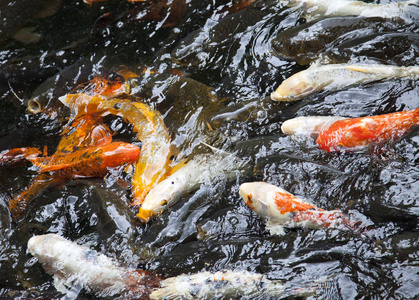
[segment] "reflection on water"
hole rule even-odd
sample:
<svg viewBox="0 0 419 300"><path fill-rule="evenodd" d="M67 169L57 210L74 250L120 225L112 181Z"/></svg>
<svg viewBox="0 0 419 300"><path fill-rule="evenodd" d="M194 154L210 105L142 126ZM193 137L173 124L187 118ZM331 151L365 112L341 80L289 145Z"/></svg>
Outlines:
<svg viewBox="0 0 419 300"><path fill-rule="evenodd" d="M135 210L130 207L130 187L118 184L124 179L129 180L131 174L111 173L104 179L72 180L64 185L48 189L31 201L22 219L13 222L7 206L9 199L24 190L37 172L27 164L0 167L0 297L54 298L64 296L55 290L53 280L27 251L27 241L33 235L53 232L88 245L127 266L156 272L164 277L201 271L244 270L265 274L268 278L282 280L289 291L321 281L312 299L411 299L419 297L419 208L419 129L415 129L406 136L380 150L339 154L320 151L312 139L283 136L279 128L283 121L299 116L320 115L339 115L353 118L419 108L419 92L415 80L399 79L353 86L337 91L322 91L296 102L273 103L268 97L284 79L306 68L288 56L279 56L272 48L272 40L285 39L287 29L295 30L304 22L296 11L274 1L257 1L238 12L240 1L180 1L176 7L163 0L160 10L151 7L160 1L136 2L110 0L89 5L81 1L63 0L49 14L38 16L29 10L11 10L16 20L25 18L25 22L8 23L9 35L0 36L0 151L20 147L46 147L49 155L55 151L70 113L59 101L59 97L91 79L104 68L115 70L127 68L140 75L132 91L145 102L161 112L174 143L174 153L179 158L212 152L206 143L234 153L252 164L252 170L231 181L222 176L200 186L154 220L145 225L135 219ZM310 230L288 229L285 236L271 236L258 216L248 209L239 196L238 189L241 182L263 180L282 187L293 194L309 199L317 206L327 210L340 209L360 220L365 229L355 232L327 229ZM418 63L417 25L374 19L374 29L344 28L349 39L319 40L323 61L339 62L386 63L396 65L414 65ZM113 139L131 142L136 139L129 126L116 117L106 117L105 122L117 133ZM40 36L38 43L11 37L16 31L30 27ZM31 115L25 110L29 99L38 99L42 113ZM77 299L95 298L82 289ZM298 42L303 51L309 52L308 44ZM8 7L0 3L0 11L8 14ZM323 28L318 36L322 37L331 28Z"/></svg>

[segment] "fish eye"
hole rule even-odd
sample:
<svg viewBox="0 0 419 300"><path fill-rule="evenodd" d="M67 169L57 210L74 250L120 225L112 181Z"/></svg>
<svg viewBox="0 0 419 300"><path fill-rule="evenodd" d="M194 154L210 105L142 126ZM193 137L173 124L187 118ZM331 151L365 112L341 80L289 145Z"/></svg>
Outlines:
<svg viewBox="0 0 419 300"><path fill-rule="evenodd" d="M122 104L120 103L116 103L113 107L114 109L118 109L118 110L122 108Z"/></svg>
<svg viewBox="0 0 419 300"><path fill-rule="evenodd" d="M167 200L163 200L161 203L161 206L163 206L167 205L168 201L167 203Z"/></svg>

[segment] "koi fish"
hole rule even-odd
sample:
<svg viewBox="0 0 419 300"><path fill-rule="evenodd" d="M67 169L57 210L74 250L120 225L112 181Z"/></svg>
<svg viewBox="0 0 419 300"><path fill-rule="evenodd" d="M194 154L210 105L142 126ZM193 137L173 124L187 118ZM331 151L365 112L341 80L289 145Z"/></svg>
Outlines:
<svg viewBox="0 0 419 300"><path fill-rule="evenodd" d="M173 205L184 195L197 189L202 184L213 181L218 177L225 176L229 179L235 178L247 168L247 164L230 154L219 153L213 154L197 155L185 165L155 186L147 195L139 210L137 217L142 221L147 222L153 217L162 213L164 210Z"/></svg>
<svg viewBox="0 0 419 300"><path fill-rule="evenodd" d="M145 197L155 184L161 181L169 170L169 162L171 154L171 145L169 133L164 123L163 118L159 112L144 104L139 102L134 102L124 99L116 99L106 100L100 97L93 97L83 94L71 94L59 98L61 102L70 108L75 115L82 115L88 113L94 113L102 111L104 115L110 114L122 117L122 118L133 126L133 131L137 133L137 139L142 141L141 156L137 162L135 171L132 182L133 206L140 206Z"/></svg>
<svg viewBox="0 0 419 300"><path fill-rule="evenodd" d="M97 146L87 147L68 154L57 154L50 157L44 157L28 158L34 165L38 167L41 174L34 178L27 189L9 202L9 208L15 218L20 216L25 209L28 202L43 190L52 185L67 181L73 178L94 177L102 177L106 175L108 168L120 166L126 163L135 163L138 159L140 154L140 150L136 145L119 142L114 142L103 146ZM54 172L52 175L46 172Z"/></svg>
<svg viewBox="0 0 419 300"><path fill-rule="evenodd" d="M121 267L119 264L108 257L93 250L85 246L79 245L55 234L48 234L44 235L34 236L28 240L28 247L29 251L42 265L45 271L54 276L54 284L57 290L63 293L67 293L69 288L79 285L98 296L112 296L121 294L128 298L144 299L149 294L151 289L159 286L159 277L150 274L144 271Z"/></svg>
<svg viewBox="0 0 419 300"><path fill-rule="evenodd" d="M302 16L308 20L311 20L325 17L340 16L348 16L352 15L369 17L399 18L403 17L403 13L405 12L409 5L415 4L419 1L415 0L400 2L395 2L387 4L378 4L366 3L362 1L340 0L290 0L287 5L289 7L302 7L304 11Z"/></svg>
<svg viewBox="0 0 419 300"><path fill-rule="evenodd" d="M301 65L307 65L318 59L327 47L335 45L340 40L352 40L359 35L364 36L368 34L388 32L392 32L398 30L401 26L396 22L377 17L372 18L358 17L333 17L312 21L286 30L279 33L270 41L275 54L286 59L295 61Z"/></svg>
<svg viewBox="0 0 419 300"><path fill-rule="evenodd" d="M339 210L326 211L315 206L295 196L281 188L265 182L242 183L238 192L248 207L254 211L264 219L266 220L271 233L280 234L284 234L283 226L289 227L312 228L323 228L336 227L346 222L342 212Z"/></svg>
<svg viewBox="0 0 419 300"><path fill-rule="evenodd" d="M168 278L160 282L161 287L154 290L150 295L150 299L156 300L159 299L218 299L248 297L252 298L265 296L278 297L282 295L284 291L283 284L277 280L270 280L263 275L246 271L220 271L215 273L207 272L202 272L190 275L184 274L174 277Z"/></svg>
<svg viewBox="0 0 419 300"><path fill-rule="evenodd" d="M351 85L365 83L380 80L386 80L394 78L402 78L406 77L415 78L419 75L419 66L405 67L401 67L386 65L363 65L341 64L334 64L332 65L313 65L307 69L295 74L283 81L276 91L271 94L271 99L277 101L291 101L300 99L323 89L328 90L337 90Z"/></svg>
<svg viewBox="0 0 419 300"><path fill-rule="evenodd" d="M366 117L345 119L336 121L326 129L320 132L317 141L319 148L330 152L337 151L354 150L368 146L372 144L380 144L386 142L397 140L411 130L414 126L419 125L419 108L414 110L398 112L388 114Z"/></svg>

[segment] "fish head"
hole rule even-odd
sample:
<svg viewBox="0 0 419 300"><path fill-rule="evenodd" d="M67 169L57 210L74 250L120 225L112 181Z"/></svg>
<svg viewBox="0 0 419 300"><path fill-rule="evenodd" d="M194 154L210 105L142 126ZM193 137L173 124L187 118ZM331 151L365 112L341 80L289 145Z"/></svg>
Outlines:
<svg viewBox="0 0 419 300"><path fill-rule="evenodd" d="M166 208L171 206L176 199L180 196L181 192L178 187L178 181L174 180L169 177L158 184L147 194L138 212L137 217L142 221L146 223L156 216L162 213Z"/></svg>
<svg viewBox="0 0 419 300"><path fill-rule="evenodd" d="M272 215L272 211L275 209L269 201L267 201L270 197L270 193L278 188L274 186L265 182L251 182L249 183L244 183L240 185L239 192L240 195L248 207L254 211L263 218L270 218Z"/></svg>
<svg viewBox="0 0 419 300"><path fill-rule="evenodd" d="M339 120L346 119L338 116L308 116L306 117L299 117L287 120L282 124L281 129L284 134L289 135L306 135L314 137L317 136L321 132L327 129L335 122Z"/></svg>
<svg viewBox="0 0 419 300"><path fill-rule="evenodd" d="M71 111L77 115L92 113L97 112L99 107L105 100L101 97L94 96L90 96L86 94L68 94L63 96L59 97L59 99L65 106L69 107Z"/></svg>
<svg viewBox="0 0 419 300"><path fill-rule="evenodd" d="M40 235L31 237L28 242L28 249L31 254L38 259L39 262L45 266L49 266L49 269L53 268L54 263L57 257L61 254L63 249L66 249L70 242L56 234L47 234L45 235Z"/></svg>
<svg viewBox="0 0 419 300"><path fill-rule="evenodd" d="M279 87L277 88L275 92L271 93L271 99L275 101L292 101L301 99L310 94L315 90L315 86L308 80L307 81L301 73L297 73L283 81Z"/></svg>
<svg viewBox="0 0 419 300"><path fill-rule="evenodd" d="M208 53L204 51L203 43L205 42L206 36L201 34L201 30L196 30L187 36L172 50L171 54L171 58L173 62L182 66L202 66L206 65L211 58Z"/></svg>

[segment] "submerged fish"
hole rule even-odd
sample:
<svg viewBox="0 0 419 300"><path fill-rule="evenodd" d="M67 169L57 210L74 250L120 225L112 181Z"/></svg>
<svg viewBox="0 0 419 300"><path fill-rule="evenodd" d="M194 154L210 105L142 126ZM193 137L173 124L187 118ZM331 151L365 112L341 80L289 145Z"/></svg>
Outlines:
<svg viewBox="0 0 419 300"><path fill-rule="evenodd" d="M343 214L340 210L326 211L306 202L302 199L298 198L281 188L265 182L252 182L250 183L244 183L240 186L239 191L240 195L248 207L254 211L267 221L267 225L270 227L271 233L284 234L283 226L290 227L310 228L335 227L347 222Z"/></svg>
<svg viewBox="0 0 419 300"><path fill-rule="evenodd" d="M216 22L209 20L205 26L192 32L188 35L175 47L171 53L172 60L178 64L185 66L195 66L206 67L215 65L224 66L230 61L234 54L240 47L240 37L248 30L268 14L269 4L258 5L256 4L248 6L245 10L229 15Z"/></svg>
<svg viewBox="0 0 419 300"><path fill-rule="evenodd" d="M270 280L263 275L246 271L220 271L215 273L207 272L202 272L195 274L188 275L184 274L161 281L161 287L153 291L150 295L150 299L156 300L159 299L219 299L243 297L278 297L282 295L284 291L282 282L275 280Z"/></svg>
<svg viewBox="0 0 419 300"><path fill-rule="evenodd" d="M154 187L147 195L139 210L137 217L142 221L147 222L153 217L163 212L164 210L173 205L184 195L198 188L202 184L214 181L218 177L225 177L229 179L236 177L247 168L247 164L233 155L224 153L210 153L212 154L197 155L184 166L180 169Z"/></svg>
<svg viewBox="0 0 419 300"><path fill-rule="evenodd" d="M54 275L54 284L57 290L63 293L67 293L69 288L76 286L80 286L91 292L95 293L99 296L113 296L119 294L123 294L125 299L142 299L147 297L151 289L159 286L159 277L145 273L147 272L122 267L108 257L93 250L85 246L81 246L76 243L65 239L55 234L48 234L44 235L34 236L28 240L28 248L30 253L37 258L44 268L46 272Z"/></svg>
<svg viewBox="0 0 419 300"><path fill-rule="evenodd" d="M329 152L336 151L341 151L354 150L368 146L372 144L380 144L397 140L411 130L414 126L419 125L419 108L414 110L398 112L375 116L339 120L330 125L328 129L321 131L317 139L318 147Z"/></svg>
<svg viewBox="0 0 419 300"><path fill-rule="evenodd" d="M394 78L416 78L419 74L419 66L405 67L401 67L377 64L366 65L348 64L333 64L331 65L314 65L307 69L295 74L283 81L276 91L271 94L271 99L277 101L291 101L300 99L321 90L336 90L344 88L351 85L371 82L381 80L386 80Z"/></svg>
<svg viewBox="0 0 419 300"><path fill-rule="evenodd" d="M405 66L419 64L419 60L417 56L410 54L419 52L419 34L416 33L393 32L381 34L370 34L351 39L341 39L338 43L334 43L323 52L320 56L320 60L322 64L331 63L348 63L349 61L361 63L366 60L372 60L378 63L391 64Z"/></svg>
<svg viewBox="0 0 419 300"><path fill-rule="evenodd" d="M155 184L161 181L169 170L169 162L171 154L171 143L169 133L164 123L163 118L159 112L144 104L139 102L135 102L125 99L116 99L106 100L100 97L94 97L83 94L72 94L60 97L60 101L69 107L75 115L103 112L103 115L111 114L121 117L133 126L133 131L137 133L137 138L142 142L141 153L141 157L137 162L135 172L133 176L132 185L133 201L132 205L139 206L143 201L145 197Z"/></svg>
<svg viewBox="0 0 419 300"><path fill-rule="evenodd" d="M395 22L391 22L385 19L378 17L371 18L359 17L333 17L309 22L299 26L280 32L271 42L274 52L278 55L284 58L296 61L299 65L306 65L318 59L320 53L324 51L326 47L333 44L337 39L346 40L351 40L360 36L364 36L368 34L374 34L397 30L400 25Z"/></svg>
<svg viewBox="0 0 419 300"><path fill-rule="evenodd" d="M302 16L307 19L310 20L326 17L339 16L355 16L374 17L397 18L402 18L406 10L409 9L409 5L418 4L418 0L413 0L401 2L395 2L387 4L380 4L366 3L362 1L340 0L290 0L287 5L290 7L296 7L303 10Z"/></svg>

